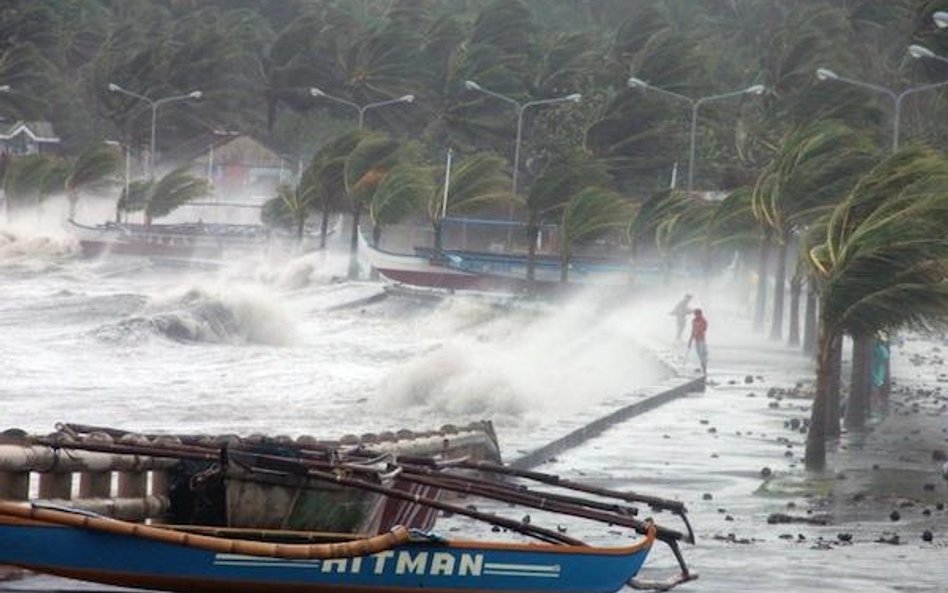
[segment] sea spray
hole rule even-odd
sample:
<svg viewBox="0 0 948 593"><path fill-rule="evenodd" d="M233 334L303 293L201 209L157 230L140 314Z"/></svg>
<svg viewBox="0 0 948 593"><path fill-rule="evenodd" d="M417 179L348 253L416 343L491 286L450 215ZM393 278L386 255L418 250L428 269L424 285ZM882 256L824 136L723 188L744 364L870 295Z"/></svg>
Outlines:
<svg viewBox="0 0 948 593"><path fill-rule="evenodd" d="M427 328L443 331L442 346L417 357L390 374L382 389L382 401L392 409L409 406L425 409L438 416L465 420L489 417L502 424L517 424L524 427L535 421L553 421L564 418L590 405L655 382L666 373L659 363L645 354L628 336L611 331L608 317L598 313L596 304L584 299L573 303L552 314L542 310L502 311L476 308L456 302L448 303L431 316ZM455 316L446 315L452 311L461 313Z"/></svg>

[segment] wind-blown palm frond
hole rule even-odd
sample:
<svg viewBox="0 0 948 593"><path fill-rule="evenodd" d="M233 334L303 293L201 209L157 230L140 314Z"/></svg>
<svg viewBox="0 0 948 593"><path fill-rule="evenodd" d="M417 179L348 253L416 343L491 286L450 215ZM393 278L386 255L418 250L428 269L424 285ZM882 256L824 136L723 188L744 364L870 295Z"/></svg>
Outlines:
<svg viewBox="0 0 948 593"><path fill-rule="evenodd" d="M190 201L207 195L210 190L209 184L205 178L196 177L188 173L187 166L171 171L156 181L151 190L149 200L144 212L149 220L162 217L168 215L180 206Z"/></svg>
<svg viewBox="0 0 948 593"><path fill-rule="evenodd" d="M510 192L510 177L505 173L506 162L498 156L486 153L479 153L466 158L452 168L445 211L454 215L473 211L485 205L511 202L514 198ZM443 182L438 189L431 193L427 205L428 218L434 223L441 217L444 198Z"/></svg>
<svg viewBox="0 0 948 593"><path fill-rule="evenodd" d="M54 157L42 154L15 157L8 165L4 180L4 188L7 199L14 205L20 205L35 202L47 198L55 188L62 189L62 181L65 177L65 164Z"/></svg>
<svg viewBox="0 0 948 593"><path fill-rule="evenodd" d="M117 210L127 212L137 212L144 211L147 206L155 180L151 179L143 179L130 182L127 188L122 189L117 205Z"/></svg>
<svg viewBox="0 0 948 593"><path fill-rule="evenodd" d="M569 264L575 245L601 236L611 230L626 227L634 212L629 203L614 192L600 187L589 187L580 191L571 198L564 207L560 225L561 249L561 281L567 281Z"/></svg>
<svg viewBox="0 0 948 593"><path fill-rule="evenodd" d="M405 164L400 164L391 169L376 189L369 206L369 214L374 226L400 222L408 216L421 211L423 205L435 191L435 184L432 178L433 171L429 168Z"/></svg>
<svg viewBox="0 0 948 593"><path fill-rule="evenodd" d="M344 171L345 187L352 203L358 208L368 200L389 169L397 163L399 144L396 140L380 135L369 135L361 139L358 143L346 157Z"/></svg>

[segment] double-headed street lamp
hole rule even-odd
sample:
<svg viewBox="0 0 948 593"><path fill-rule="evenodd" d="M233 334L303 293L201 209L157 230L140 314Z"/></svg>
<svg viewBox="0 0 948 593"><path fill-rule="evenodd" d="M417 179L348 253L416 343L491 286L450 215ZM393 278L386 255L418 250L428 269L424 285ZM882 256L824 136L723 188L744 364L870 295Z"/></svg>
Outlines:
<svg viewBox="0 0 948 593"><path fill-rule="evenodd" d="M351 101L328 94L315 87L311 87L309 91L312 97L322 98L352 107L358 111L358 128L362 131L364 124L364 118L365 112L371 109L401 103L412 103L416 97L411 94L405 95L394 99L361 105Z"/></svg>
<svg viewBox="0 0 948 593"><path fill-rule="evenodd" d="M696 136L698 112L701 105L708 102L750 94L761 95L766 88L762 85L758 84L736 91L697 98L690 97L652 85L636 77L629 77L628 86L645 90L650 89L668 96L682 100L691 104L691 121L687 189L688 195L692 193L695 165Z"/></svg>
<svg viewBox="0 0 948 593"><path fill-rule="evenodd" d="M900 115L902 102L905 97L911 94L942 87L948 85L948 80L936 83L922 85L910 88L898 93L888 88L840 76L833 71L825 68L819 68L816 72L817 78L822 81L838 81L885 94L893 100L894 107L892 149L893 153L898 150L899 144Z"/></svg>
<svg viewBox="0 0 948 593"><path fill-rule="evenodd" d="M156 133L157 111L160 106L167 103L191 99L200 99L203 95L202 91L198 90L193 91L187 94L165 97L155 100L148 97L128 90L114 83L109 83L108 88L109 91L124 94L146 102L152 108L151 131L149 162L149 172L150 176L154 176L154 170L156 147Z"/></svg>
<svg viewBox="0 0 948 593"><path fill-rule="evenodd" d="M517 115L517 122L512 180L512 192L516 197L518 188L518 176L524 112L531 107L569 102L578 103L582 98L582 94L576 93L561 97L529 101L522 103L512 98L485 88L473 81L467 79L464 86L469 90L477 91L509 103L515 107Z"/></svg>

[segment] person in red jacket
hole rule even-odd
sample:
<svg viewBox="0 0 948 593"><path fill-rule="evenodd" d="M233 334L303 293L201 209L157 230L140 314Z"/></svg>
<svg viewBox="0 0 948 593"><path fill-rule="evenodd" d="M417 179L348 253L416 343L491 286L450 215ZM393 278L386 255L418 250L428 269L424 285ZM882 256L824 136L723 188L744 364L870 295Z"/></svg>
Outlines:
<svg viewBox="0 0 948 593"><path fill-rule="evenodd" d="M699 307L693 310L692 330L688 344L689 350L693 342L700 362L703 376L707 374L707 363L708 353L706 341L706 333L708 325L707 319L703 316L703 312Z"/></svg>

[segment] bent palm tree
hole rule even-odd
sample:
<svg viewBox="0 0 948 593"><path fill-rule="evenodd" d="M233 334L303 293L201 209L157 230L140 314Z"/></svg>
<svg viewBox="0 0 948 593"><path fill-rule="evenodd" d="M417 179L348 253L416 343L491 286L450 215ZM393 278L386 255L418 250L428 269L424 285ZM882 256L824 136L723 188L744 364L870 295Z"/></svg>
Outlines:
<svg viewBox="0 0 948 593"><path fill-rule="evenodd" d="M70 166L68 175L65 180L65 188L69 205L69 220L74 217L80 194L84 191L94 191L98 189L104 189L114 182L113 175L119 168L120 160L119 152L113 147L102 143L92 146L78 155Z"/></svg>
<svg viewBox="0 0 948 593"><path fill-rule="evenodd" d="M905 328L928 330L948 323L948 243L943 230L948 222L948 207L943 194L948 178L948 164L944 158L924 149L912 148L893 155L874 168L853 190L849 197L833 211L826 224L824 242L810 251L808 260L819 283L820 295L816 391L806 449L805 462L808 469L821 469L825 466L827 425L837 395L831 391L832 354L844 332L859 334L883 329L890 330Z"/></svg>
<svg viewBox="0 0 948 593"><path fill-rule="evenodd" d="M561 262L560 279L561 283L567 283L569 278L569 267L574 249L576 245L594 238L600 237L611 230L628 227L633 211L629 202L625 201L616 193L606 189L597 187L588 187L575 194L565 205L560 225L560 256Z"/></svg>
<svg viewBox="0 0 948 593"><path fill-rule="evenodd" d="M450 180L442 173L441 178L445 180L433 191L428 194L427 205L427 214L434 230L434 248L440 252L443 247L443 219L451 214L468 213L487 205L512 203L515 199L509 191L510 183L509 177L505 172L505 160L495 155L482 153L473 155L463 160L450 171Z"/></svg>

